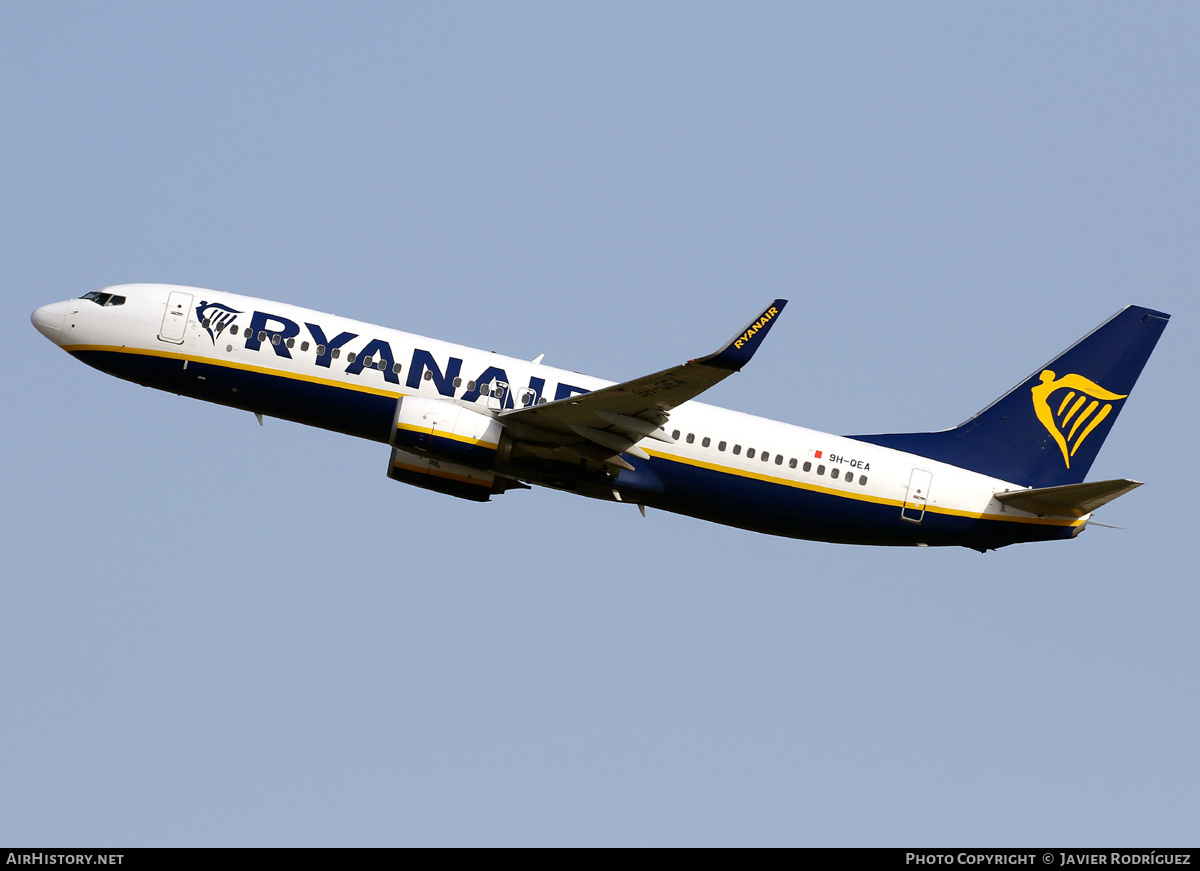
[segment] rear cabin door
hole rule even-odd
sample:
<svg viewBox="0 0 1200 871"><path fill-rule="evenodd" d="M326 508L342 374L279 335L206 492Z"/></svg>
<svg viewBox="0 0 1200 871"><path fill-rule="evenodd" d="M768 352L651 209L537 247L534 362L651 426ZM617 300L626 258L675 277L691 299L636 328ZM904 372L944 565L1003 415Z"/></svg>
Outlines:
<svg viewBox="0 0 1200 871"><path fill-rule="evenodd" d="M902 508L902 519L915 523L920 523L923 517L927 503L932 480L932 473L928 471L914 468L911 473L906 498Z"/></svg>
<svg viewBox="0 0 1200 871"><path fill-rule="evenodd" d="M191 310L193 295L179 291L171 291L167 303L166 309L158 337L164 341L176 344L182 344L184 340L185 330Z"/></svg>

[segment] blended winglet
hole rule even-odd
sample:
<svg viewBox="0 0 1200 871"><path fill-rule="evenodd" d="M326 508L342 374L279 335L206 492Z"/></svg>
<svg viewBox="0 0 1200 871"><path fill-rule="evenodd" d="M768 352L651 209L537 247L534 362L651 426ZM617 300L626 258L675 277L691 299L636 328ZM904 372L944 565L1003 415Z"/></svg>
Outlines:
<svg viewBox="0 0 1200 871"><path fill-rule="evenodd" d="M751 358L787 301L776 300L717 352L652 374L555 401L502 412L498 418L517 442L543 449L558 448L582 457L633 472L634 468L622 455L645 459L650 455L635 445L647 437L671 444L675 440L662 429L673 409L694 398L740 369Z"/></svg>
<svg viewBox="0 0 1200 871"><path fill-rule="evenodd" d="M776 318L788 302L783 299L776 299L724 346L714 353L693 361L706 365L738 372L752 357L765 338Z"/></svg>

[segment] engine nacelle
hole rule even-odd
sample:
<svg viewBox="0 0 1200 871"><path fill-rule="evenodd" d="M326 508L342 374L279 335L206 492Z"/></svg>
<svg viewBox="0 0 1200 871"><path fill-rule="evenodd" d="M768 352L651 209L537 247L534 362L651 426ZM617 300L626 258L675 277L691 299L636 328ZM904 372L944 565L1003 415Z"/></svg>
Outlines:
<svg viewBox="0 0 1200 871"><path fill-rule="evenodd" d="M506 437L503 426L493 417L444 400L413 396L403 396L397 402L391 444L395 448L420 456L434 457L479 470L491 469L496 465L498 452L506 451L511 440Z"/></svg>
<svg viewBox="0 0 1200 871"><path fill-rule="evenodd" d="M392 432L392 454L388 473L390 478L427 489L475 501L489 501L491 495L515 488L528 489L527 484L493 473L498 456L505 460L512 442L500 423L490 416L448 401L407 395L398 399Z"/></svg>
<svg viewBox="0 0 1200 871"><path fill-rule="evenodd" d="M483 502L489 501L491 495L502 493L509 489L530 489L525 485L515 480L433 457L419 455L397 448L393 448L388 475L392 479L430 490L474 501Z"/></svg>

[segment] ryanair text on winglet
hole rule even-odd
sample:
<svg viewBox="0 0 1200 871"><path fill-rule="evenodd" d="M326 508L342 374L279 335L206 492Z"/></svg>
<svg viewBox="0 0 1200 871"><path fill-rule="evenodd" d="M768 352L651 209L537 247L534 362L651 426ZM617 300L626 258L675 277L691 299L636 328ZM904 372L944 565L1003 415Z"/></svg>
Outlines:
<svg viewBox="0 0 1200 871"><path fill-rule="evenodd" d="M759 320L752 324L747 331L734 341L734 348L741 349L744 344L773 318L778 312L777 308L772 306L761 316Z"/></svg>

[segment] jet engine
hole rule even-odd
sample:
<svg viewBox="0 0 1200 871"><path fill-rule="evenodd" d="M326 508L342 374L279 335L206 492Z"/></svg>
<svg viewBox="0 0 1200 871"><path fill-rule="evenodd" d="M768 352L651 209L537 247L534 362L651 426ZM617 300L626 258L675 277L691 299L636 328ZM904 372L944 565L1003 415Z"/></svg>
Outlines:
<svg viewBox="0 0 1200 871"><path fill-rule="evenodd" d="M474 501L489 501L491 495L515 488L528 489L527 485L492 472L498 459L504 461L513 441L495 418L452 402L415 396L403 396L397 401L391 443L393 449L388 474L391 479Z"/></svg>

